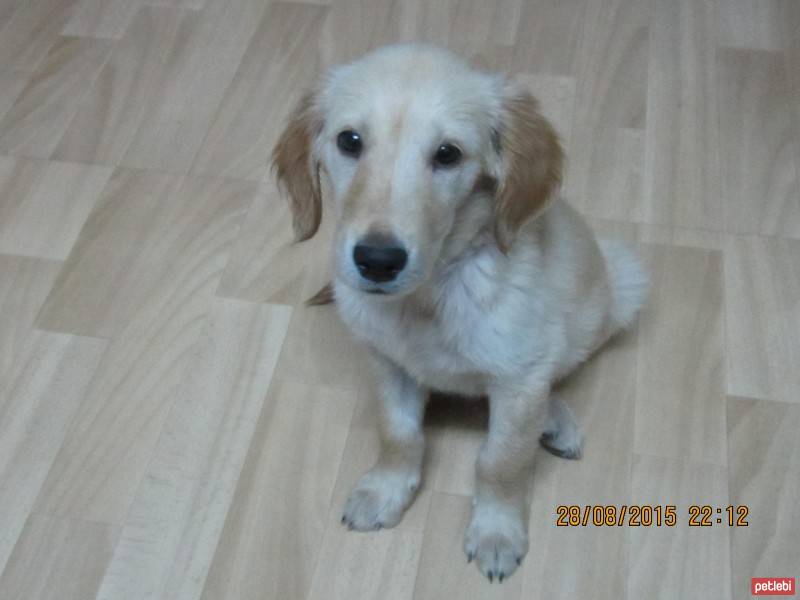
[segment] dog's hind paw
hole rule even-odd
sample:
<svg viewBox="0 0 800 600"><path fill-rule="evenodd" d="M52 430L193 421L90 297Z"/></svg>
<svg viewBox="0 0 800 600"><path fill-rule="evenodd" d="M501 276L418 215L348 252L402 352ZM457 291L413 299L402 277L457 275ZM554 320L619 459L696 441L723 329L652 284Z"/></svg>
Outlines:
<svg viewBox="0 0 800 600"><path fill-rule="evenodd" d="M580 459L582 452L582 436L572 412L566 404L558 396L553 396L550 401L548 425L540 438L540 443L547 451L556 456L567 459Z"/></svg>
<svg viewBox="0 0 800 600"><path fill-rule="evenodd" d="M550 453L561 458L575 460L580 458L582 450L580 444L563 444L559 437L546 433L540 437L540 444Z"/></svg>

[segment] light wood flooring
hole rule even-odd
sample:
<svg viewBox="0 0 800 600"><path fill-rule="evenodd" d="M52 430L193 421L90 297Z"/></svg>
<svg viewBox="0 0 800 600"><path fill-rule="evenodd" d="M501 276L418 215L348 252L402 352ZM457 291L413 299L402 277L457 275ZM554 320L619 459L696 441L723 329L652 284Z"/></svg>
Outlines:
<svg viewBox="0 0 800 600"><path fill-rule="evenodd" d="M0 597L4 600L229 600L495 598L520 599L749 599L750 577L800 576L800 0L322 0L296 3L259 0L0 0ZM305 308L301 302L325 283L329 227L308 244L292 245L289 215L268 170L268 155L291 104L326 66L396 40L430 40L455 48L484 66L513 73L530 86L563 136L569 160L564 194L600 231L638 244L652 274L652 297L634 330L611 345L569 381L563 392L587 431L584 460L567 462L542 453L537 463L530 521L531 550L520 571L501 585L490 585L465 558L460 547L470 504L474 459L487 425L486 407L444 400L431 407L424 487L399 528L368 534L350 533L338 523L345 494L373 459L376 447L373 392L361 353L330 308ZM557 504L677 504L676 527L555 527ZM749 527L688 527L687 506L748 505Z"/></svg>

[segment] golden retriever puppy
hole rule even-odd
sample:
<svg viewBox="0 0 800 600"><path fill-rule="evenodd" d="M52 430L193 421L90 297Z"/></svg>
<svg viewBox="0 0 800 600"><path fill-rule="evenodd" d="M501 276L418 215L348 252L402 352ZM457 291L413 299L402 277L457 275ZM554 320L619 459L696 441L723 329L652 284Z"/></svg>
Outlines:
<svg viewBox="0 0 800 600"><path fill-rule="evenodd" d="M510 576L527 552L528 487L532 461L539 442L558 455L575 459L582 443L568 407L550 395L551 385L585 360L599 345L633 321L645 298L646 278L637 258L621 244L597 240L579 215L558 197L563 157L557 134L539 111L536 100L523 88L502 76L479 71L446 50L426 45L407 44L385 47L332 71L297 106L272 155L278 178L290 195L295 233L300 241L315 234L322 214L320 175L326 178L331 192L325 203L335 219L333 294L341 317L351 331L369 347L380 391L380 427L382 447L375 466L357 483L344 508L343 522L356 531L396 526L420 486L424 446L423 417L429 390L490 398L489 432L477 458L473 509L464 544L466 554L490 580Z"/></svg>

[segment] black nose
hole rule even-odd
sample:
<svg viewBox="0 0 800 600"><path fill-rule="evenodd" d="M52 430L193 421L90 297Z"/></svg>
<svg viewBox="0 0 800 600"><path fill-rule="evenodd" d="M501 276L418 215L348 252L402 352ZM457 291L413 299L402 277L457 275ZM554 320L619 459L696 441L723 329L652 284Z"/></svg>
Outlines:
<svg viewBox="0 0 800 600"><path fill-rule="evenodd" d="M379 283L394 280L406 265L408 256L406 251L393 237L382 235L368 235L355 246L353 253L353 259L361 275L367 279Z"/></svg>

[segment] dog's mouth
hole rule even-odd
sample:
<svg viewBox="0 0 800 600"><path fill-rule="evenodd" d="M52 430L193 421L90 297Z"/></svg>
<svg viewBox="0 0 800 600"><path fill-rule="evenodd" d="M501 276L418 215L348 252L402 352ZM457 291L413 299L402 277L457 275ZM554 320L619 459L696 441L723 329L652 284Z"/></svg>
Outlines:
<svg viewBox="0 0 800 600"><path fill-rule="evenodd" d="M353 281L349 279L345 279L345 283L355 290L369 296L384 299L388 301L405 297L414 292L419 286L421 282L415 277L403 278L386 282L380 282L376 283L362 279L361 281Z"/></svg>
<svg viewBox="0 0 800 600"><path fill-rule="evenodd" d="M389 300L403 296L405 292L405 288L390 284L376 285L367 285L362 283L361 285L352 286L356 291L372 297Z"/></svg>

